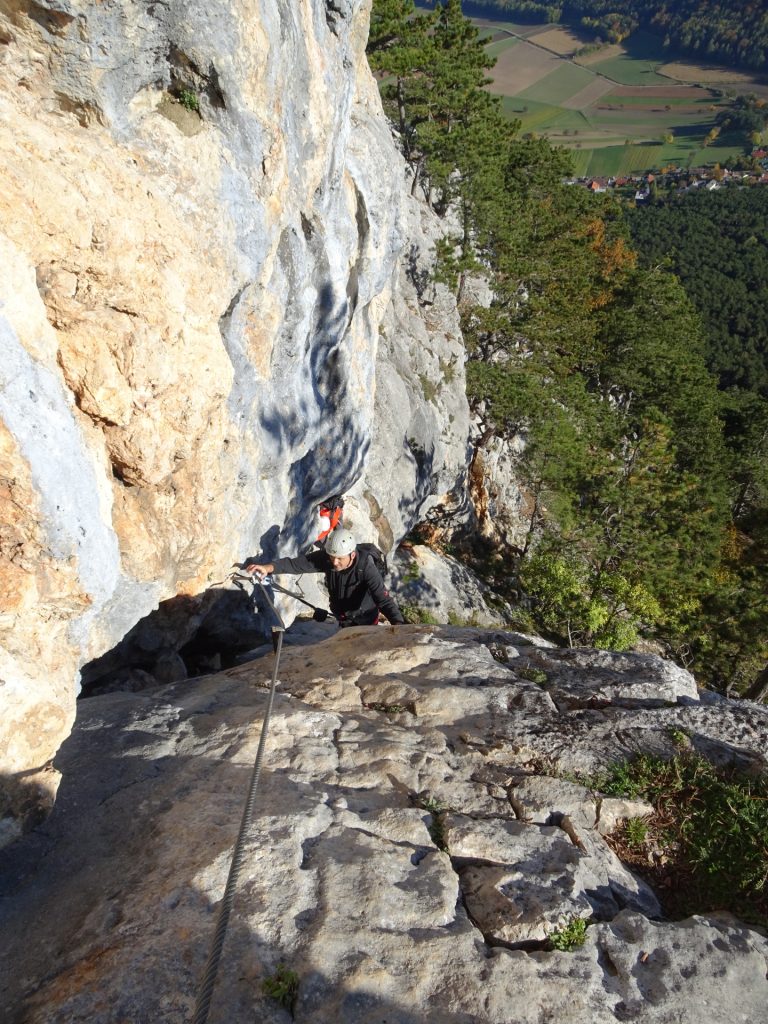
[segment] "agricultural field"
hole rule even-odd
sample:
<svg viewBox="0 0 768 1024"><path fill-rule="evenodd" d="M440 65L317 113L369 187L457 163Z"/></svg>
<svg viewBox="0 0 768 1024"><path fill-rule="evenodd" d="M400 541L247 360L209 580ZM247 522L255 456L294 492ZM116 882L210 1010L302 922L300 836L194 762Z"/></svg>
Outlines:
<svg viewBox="0 0 768 1024"><path fill-rule="evenodd" d="M532 37L538 45L559 55L569 57L590 41L590 37L582 32L561 27L550 27L534 33Z"/></svg>
<svg viewBox="0 0 768 1024"><path fill-rule="evenodd" d="M493 81L491 91L502 95L518 97L532 86L538 86L542 95L536 98L546 103L545 91L547 78L559 68L567 65L558 56L539 47L532 46L527 42L521 42L516 46L496 53L497 63L488 75Z"/></svg>
<svg viewBox="0 0 768 1024"><path fill-rule="evenodd" d="M504 34L495 33L489 37L485 47L488 53L495 57L498 63L504 53L519 45L525 45L523 41L517 37Z"/></svg>
<svg viewBox="0 0 768 1024"><path fill-rule="evenodd" d="M768 99L768 80L758 78L752 74L720 66L706 66L683 62L670 62L659 67L659 73L666 77L689 83L697 83L717 88L727 88L734 92L747 93L753 92Z"/></svg>
<svg viewBox="0 0 768 1024"><path fill-rule="evenodd" d="M690 166L719 163L743 153L744 138L722 134L712 146L703 144L724 101L714 90L727 89L734 93L755 92L768 98L768 81L734 70L670 61L670 55L652 35L638 31L621 45L609 45L585 54L579 52L593 41L582 31L547 25L516 25L483 18L472 19L488 40L488 49L498 60L490 74L490 91L499 96L506 115L521 122L521 131L538 133L571 150L577 176L603 176L635 174L671 165Z"/></svg>
<svg viewBox="0 0 768 1024"><path fill-rule="evenodd" d="M598 59L601 51L588 55L592 58L588 66L591 71L619 84L631 86L648 86L668 84L670 80L659 74L659 69L664 63L666 56L658 39L652 35L637 31L620 46L610 46L610 52L602 60ZM577 62L581 59L576 57Z"/></svg>

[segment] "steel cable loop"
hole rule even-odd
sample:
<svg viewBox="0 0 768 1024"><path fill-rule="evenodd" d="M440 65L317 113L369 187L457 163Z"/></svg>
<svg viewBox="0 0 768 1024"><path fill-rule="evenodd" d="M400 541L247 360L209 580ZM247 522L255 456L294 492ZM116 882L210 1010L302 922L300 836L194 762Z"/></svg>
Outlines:
<svg viewBox="0 0 768 1024"><path fill-rule="evenodd" d="M274 631L278 634L275 656L275 661L270 690L248 794L223 896L219 908L217 922L204 974L199 989L192 1024L206 1024L210 1009L211 998L215 984L238 879L244 857L245 841L252 822L268 730L277 684L278 670L285 626L259 579L262 591L280 624Z"/></svg>

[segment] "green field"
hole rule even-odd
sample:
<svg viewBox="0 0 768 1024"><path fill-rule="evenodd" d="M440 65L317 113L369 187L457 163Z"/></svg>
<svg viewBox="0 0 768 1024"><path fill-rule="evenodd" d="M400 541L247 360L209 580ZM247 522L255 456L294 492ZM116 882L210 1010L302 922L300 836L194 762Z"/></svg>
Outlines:
<svg viewBox="0 0 768 1024"><path fill-rule="evenodd" d="M593 151L587 150L582 151L573 149L571 155L573 166L573 174L578 177L587 177L589 174L589 165L593 155Z"/></svg>
<svg viewBox="0 0 768 1024"><path fill-rule="evenodd" d="M701 107L701 112L703 116L713 117L715 112L711 107L716 109L717 105L713 97L707 95L697 99L676 96L671 87L668 93L662 98L650 98L640 95L623 95L610 93L601 98L599 105L603 106L610 105L623 108L640 107L651 105L662 110L665 106L676 107ZM670 80L665 79L666 86L670 87Z"/></svg>
<svg viewBox="0 0 768 1024"><path fill-rule="evenodd" d="M594 80L594 75L585 69L566 61L562 61L555 71L549 74L537 84L520 93L518 97L557 105L566 101Z"/></svg>
<svg viewBox="0 0 768 1024"><path fill-rule="evenodd" d="M601 62L589 63L590 69L622 85L635 86L647 86L670 85L669 79L659 74L657 69L669 59L668 54L664 51L657 37L638 31L625 43L625 53Z"/></svg>
<svg viewBox="0 0 768 1024"><path fill-rule="evenodd" d="M650 167L659 167L663 165L663 145L627 145L609 147L594 150L589 154L590 158L585 175L590 176L616 176L642 173Z"/></svg>
<svg viewBox="0 0 768 1024"><path fill-rule="evenodd" d="M502 81L524 83L515 70L511 78L509 58L506 67L507 79L498 79L492 90L500 96L502 109L508 118L520 121L521 132L539 134L571 150L577 176L613 176L640 173L671 165L690 166L710 165L744 153L745 140L737 137L717 139L717 145L704 148L703 141L712 127L723 100L708 88L692 86L657 73L670 57L656 37L639 31L624 43L622 54L611 48L612 57L583 66L567 57L528 65L526 87L514 94L504 94ZM512 25L494 21L494 32L505 28L516 35L490 43L487 50L496 57L517 46L521 61L534 52L530 46L546 50L544 33L552 29L551 25ZM487 28L490 19L474 19Z"/></svg>
<svg viewBox="0 0 768 1024"><path fill-rule="evenodd" d="M672 111L633 110L623 111L603 110L591 111L588 116L591 122L618 135L632 139L659 138L670 132L677 135L694 135L702 140L714 125L714 115L710 113Z"/></svg>
<svg viewBox="0 0 768 1024"><path fill-rule="evenodd" d="M486 45L485 50L491 55L497 58L503 52L518 45L522 41L512 35L504 39L491 42Z"/></svg>
<svg viewBox="0 0 768 1024"><path fill-rule="evenodd" d="M534 132L538 134L558 134L563 132L582 131L588 130L591 126L589 121L581 111L565 109L555 105L522 98L502 97L501 102L502 111L512 120L520 120L522 132Z"/></svg>
<svg viewBox="0 0 768 1024"><path fill-rule="evenodd" d="M715 146L703 148L696 142L689 144L685 142L611 145L592 149L587 142L582 143L570 141L574 175L581 177L607 177L640 174L650 170L658 170L667 166L702 166L706 164L723 163L728 157L738 155L740 149L735 147Z"/></svg>

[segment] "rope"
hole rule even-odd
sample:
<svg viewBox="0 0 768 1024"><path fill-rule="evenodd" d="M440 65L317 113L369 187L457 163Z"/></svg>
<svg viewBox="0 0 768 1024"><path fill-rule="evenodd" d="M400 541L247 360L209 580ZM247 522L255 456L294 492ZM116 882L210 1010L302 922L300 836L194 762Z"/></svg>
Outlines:
<svg viewBox="0 0 768 1024"><path fill-rule="evenodd" d="M280 624L272 629L277 633L277 644L275 650L275 661L270 690L248 794L223 896L219 908L217 921L206 967L199 989L192 1024L207 1024L211 999L215 984L238 879L245 852L245 842L252 823L268 730L277 684L277 677L285 627L263 585L259 579L263 594Z"/></svg>
<svg viewBox="0 0 768 1024"><path fill-rule="evenodd" d="M294 598L313 610L317 621L325 621L329 616L336 618L330 611L318 607L307 600L303 594L285 588L275 583L273 579L268 579L269 586L274 590ZM229 582L233 582L240 589L244 591L242 581L254 582L254 576L246 572L236 571L231 573L223 580L208 584L211 588L224 585ZM258 580L264 594L276 617L281 621L279 616L273 604L269 599L262 580Z"/></svg>
<svg viewBox="0 0 768 1024"><path fill-rule="evenodd" d="M287 595L299 601L308 607L313 609L316 614L315 618L319 621L323 621L330 616L335 619L332 613L313 604L306 600L304 596L294 591L289 590L275 583L272 579L269 583L273 590Z"/></svg>

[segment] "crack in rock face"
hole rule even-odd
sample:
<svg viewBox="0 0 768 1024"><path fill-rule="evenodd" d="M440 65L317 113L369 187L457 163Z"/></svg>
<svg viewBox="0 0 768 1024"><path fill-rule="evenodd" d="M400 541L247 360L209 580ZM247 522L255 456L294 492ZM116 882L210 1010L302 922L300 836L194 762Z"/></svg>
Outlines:
<svg viewBox="0 0 768 1024"><path fill-rule="evenodd" d="M766 749L768 716L763 708L702 703L663 663L581 650L577 660L522 635L459 628L406 626L346 630L310 648L284 648L262 779L212 1005L215 1022L283 1018L262 987L282 962L299 980L293 1011L295 1021L497 1024L502 1021L606 1024L635 1019L656 1023L738 1020L758 1024L766 1019L768 942L763 934L727 915L705 914L680 922L664 921L653 893L619 862L601 835L595 794L552 773L604 763L644 740L653 748L674 724L685 722L694 741L739 735L739 750ZM225 673L139 692L106 694L83 703L75 730L56 762L63 776L58 803L47 822L2 853L4 927L0 944L0 980L9 1020L35 1024L56 1020L175 1022L190 1018L224 886L257 745L274 662L271 654ZM562 692L588 694L591 675L604 693L608 676L617 700L589 712L557 702L519 670L537 658ZM571 952L548 952L547 936L576 919L588 921L585 943ZM503 641L509 660L500 664L489 648ZM386 710L408 702L408 712Z"/></svg>

